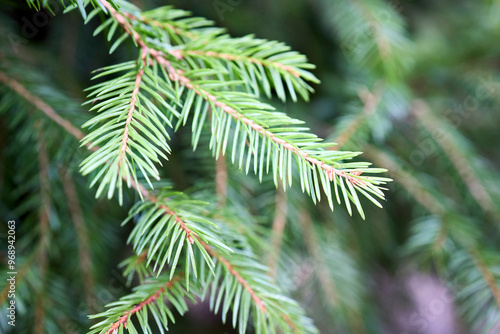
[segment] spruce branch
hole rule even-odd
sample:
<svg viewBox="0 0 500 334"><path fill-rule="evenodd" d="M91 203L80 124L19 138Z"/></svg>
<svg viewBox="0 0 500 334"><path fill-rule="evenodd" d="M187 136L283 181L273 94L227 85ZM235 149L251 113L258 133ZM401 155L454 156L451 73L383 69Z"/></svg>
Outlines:
<svg viewBox="0 0 500 334"><path fill-rule="evenodd" d="M215 261L200 261L203 274L199 274L200 281L195 282L206 288L213 286L213 295L217 290L218 280L222 278L212 263L216 262L229 274L223 277L227 285L231 276L232 285L237 284L241 286L241 294L244 290L254 306L254 322L259 331L263 333L268 331L269 325L273 328L277 326L286 332L301 333L301 332L314 333L315 329L308 319L303 316L301 310L295 302L281 295L279 291L269 280L267 276L267 268L260 265L245 253L229 255L224 255L229 249L224 244L211 241L211 245L196 233L191 232L195 243L201 245L205 251L202 256L209 254ZM126 318L119 318L129 314L125 309L118 307L92 317L106 317L106 320L95 325L90 333L105 333L113 323L117 330ZM233 325L238 321L241 333L244 333L247 323L250 304L233 305L239 312L239 317L233 316ZM137 205L156 206L160 203L165 203L164 199L156 197L148 192L142 185L131 182L132 187L141 192L148 202ZM165 205L160 204L160 213L168 218L174 213L175 217L179 217L176 212ZM55 112L49 106L46 115L55 121L60 119ZM190 275L186 273L185 290L194 284L187 281ZM193 257L192 252L188 250L186 257L188 265ZM230 306L229 299L227 299L224 309L229 310ZM195 291L190 289L191 293L181 296L189 298ZM244 303L246 298L238 298L239 303ZM118 301L116 305L124 305L128 303ZM224 297L226 298L235 298L235 294ZM193 265L192 270L196 270L195 262L191 262ZM211 304L217 313L218 306ZM231 232L230 239L234 238L235 234ZM63 128L71 130L72 125ZM149 223L148 226L161 226ZM130 329L130 321L126 325ZM175 252L180 254L180 248ZM120 317L115 314L120 311ZM272 285L272 292L268 291ZM183 307L181 313L186 312ZM179 221L173 218L174 223ZM220 299L223 293L219 292ZM143 312L149 308L144 307ZM171 270L171 275L176 271ZM171 195L168 201L172 201ZM193 218L192 213L188 217ZM146 326L144 321L141 325ZM73 134L77 132L68 131ZM140 224L135 226L144 226Z"/></svg>
<svg viewBox="0 0 500 334"><path fill-rule="evenodd" d="M337 145L331 148L332 150L341 148L345 144L349 141L364 124L369 120L371 115L376 112L383 94L383 89L382 84L378 84L374 89L373 93L366 88L362 89L358 91L358 95L364 104L361 112L350 120L338 133L334 133L334 140Z"/></svg>
<svg viewBox="0 0 500 334"><path fill-rule="evenodd" d="M207 81L202 77L213 74L215 67L211 71L200 69L182 70L177 62L185 57L176 50L163 51L147 44L133 23L138 24L137 20L130 19L131 15L120 14L104 1L103 3L109 11L112 17L125 31L139 48L142 55L151 56L153 71L150 76L164 88L164 93L174 104L178 103L184 89L187 90L180 115L167 104L164 99L160 99L161 104L169 109L172 117L179 117L178 125L185 124L193 106L193 146L197 146L200 132L209 107L214 115L211 119L212 139L210 143L214 156L226 152L229 135L233 138L232 160L234 164L236 151L240 151L239 165L243 168L243 159L246 153L246 171L248 172L253 157L254 172L261 178L264 172L268 173L271 165L275 184L281 179L290 187L292 179L292 160L296 160L296 165L299 172L302 190L310 194L314 202L321 199L321 192L325 194L331 208L333 209L333 198L332 183L337 201L345 200L348 211L352 213L350 202L354 204L362 216L364 215L357 193L361 193L376 204L381 205L370 194L380 198L384 197L380 187L390 179L359 174L366 173L380 173L386 170L369 168L369 163L341 163L342 160L350 159L360 154L355 152L347 152L327 151L322 148L332 145L324 143L314 135L304 132L304 128L296 127L301 121L290 118L282 113L274 112L272 107L239 92L218 90L219 86L229 86L230 82ZM97 167L95 162L106 163L105 155L95 155L93 160L87 160L84 165L85 174ZM158 176L153 164L137 160L139 167L146 169ZM84 144L101 133L97 129L92 136L86 138ZM110 103L103 100L95 109ZM98 116L88 124L94 124L99 120ZM118 174L115 167L107 172ZM104 181L98 190L98 195L103 188ZM103 116L107 118L114 116L109 113ZM106 88L97 95L107 93ZM163 140L158 140L155 144L160 145ZM114 69L110 69L106 74L113 73ZM108 196L113 195L111 187ZM169 91L173 85L175 92ZM153 161L158 161L154 153ZM121 70L126 69L128 65L124 65ZM160 111L155 109L159 116ZM108 177L105 181L114 178ZM132 177L137 178L133 172Z"/></svg>
<svg viewBox="0 0 500 334"><path fill-rule="evenodd" d="M202 289L201 296L202 301L210 294L210 307L216 314L222 309L222 318L225 323L228 310L233 309L232 323L234 328L238 322L240 334L246 333L248 316L252 310L253 316L253 325L257 333L273 332L278 327L283 333L316 333L317 331L308 318L304 316L301 309L296 302L284 296L268 275L268 268L255 261L254 256L250 249L237 250L242 247L242 243L236 243L233 248L235 252L229 256L223 256L207 245L207 251L216 259L215 276L203 268L199 283ZM227 238L235 238L232 229L226 229Z"/></svg>
<svg viewBox="0 0 500 334"><path fill-rule="evenodd" d="M63 187L67 200L67 204L77 237L78 251L81 272L83 277L83 284L86 297L87 306L90 313L94 313L97 308L94 289L95 285L92 262L91 245L90 247L89 237L82 210L79 201L75 183L68 171L64 168L60 173L63 183Z"/></svg>
<svg viewBox="0 0 500 334"><path fill-rule="evenodd" d="M203 246L199 243L197 238L206 242L211 245L216 245L221 252L231 252L218 238L214 231L209 229L211 224L212 228L214 225L200 216L196 216L186 213L189 222L185 221L176 211L170 208L170 203L166 201L165 197L159 198L150 193L144 186L132 179L129 184L147 200L145 203L140 203L130 211L133 212L125 222L131 219L145 210L150 210L156 214L142 215L139 221L144 223L144 225L136 225L136 230L143 229L141 233L145 233L144 226L155 229L151 233L161 231L160 227L165 227L170 232L175 225L177 228L176 238L180 236L179 232L182 232L181 240L175 254L180 255L180 250L185 247L189 250L185 253L193 259L193 255L191 250L191 244L196 244L198 250L203 253L209 267L214 266ZM48 117L77 139L81 139L83 136L82 132L75 127L68 121L64 119L59 115L47 104L44 101L28 92L21 84L0 72L0 80L9 84L11 88L40 110ZM138 238L135 243L139 249L138 253L141 253L143 249L149 248L148 264L157 256L158 247L151 247L147 246L151 239L142 239ZM155 268L159 268L158 274L166 263L170 255L165 254L161 262L156 263ZM91 150L98 152L100 147L91 142L84 144ZM160 225L152 224L161 216ZM196 263L193 261L191 263L193 270L196 270ZM171 271L172 275L175 271L176 265L174 264ZM167 243L170 241L163 235L163 241ZM202 224L209 224L203 228ZM201 204L196 201L195 205ZM195 228L194 232L191 228ZM168 227L163 224L168 224Z"/></svg>
<svg viewBox="0 0 500 334"><path fill-rule="evenodd" d="M52 120L63 128L77 139L81 141L84 137L84 134L77 128L72 125L69 121L64 119L59 115L46 103L40 98L35 96L31 93L22 85L18 81L14 79L9 77L6 73L0 71L0 81L17 93L27 101L32 104L38 109L44 113Z"/></svg>
<svg viewBox="0 0 500 334"><path fill-rule="evenodd" d="M450 126L445 121L432 114L427 104L421 100L417 100L413 106L413 111L420 121L443 150L446 155L452 163L455 168L472 195L482 209L490 215L496 220L500 219L500 213L493 200L471 165L471 160L458 145L451 134L451 130L447 131L448 135L443 135L443 128L447 128Z"/></svg>
<svg viewBox="0 0 500 334"><path fill-rule="evenodd" d="M449 258L454 258L444 269L444 278L456 279L463 273L469 273L472 269L478 273L476 277L469 276L464 279L468 282L466 286L474 285L479 287L473 292L463 292L458 296L462 308L468 313L476 309L479 302L486 308L492 302L496 304L492 313L486 313L479 321L477 316L469 318L469 322L479 324L478 326L494 325L496 317L500 310L499 297L499 285L495 282L500 280L500 276L495 278L493 268L484 261L478 248L477 233L472 227L472 222L466 220L458 215L449 215L443 206L446 201L432 193L412 176L406 173L399 173L404 169L386 153L373 149L370 153L376 153L372 158L378 159L387 166L391 166L391 174L409 193L434 216L424 219L413 227L412 235L406 247L406 253L422 257L430 251L432 252L430 260L438 260L436 255L443 251Z"/></svg>
<svg viewBox="0 0 500 334"><path fill-rule="evenodd" d="M479 252L475 249L470 249L470 254L477 266L492 295L494 299L499 311L500 309L500 289L492 271L485 262L483 258Z"/></svg>
<svg viewBox="0 0 500 334"><path fill-rule="evenodd" d="M171 279L167 280L161 277L155 280L151 280L135 288L133 293L122 298L118 301L108 305L109 309L102 313L91 316L91 318L106 318L93 326L88 334L100 333L111 334L122 333L124 328L133 333L137 331L131 317L135 314L144 333L152 331L147 315L150 311L161 333L164 333L164 329L168 329L169 321L175 322L173 314L165 303L165 299L169 301L182 316L187 310L187 305L184 299L190 296L182 284L182 275L180 274Z"/></svg>

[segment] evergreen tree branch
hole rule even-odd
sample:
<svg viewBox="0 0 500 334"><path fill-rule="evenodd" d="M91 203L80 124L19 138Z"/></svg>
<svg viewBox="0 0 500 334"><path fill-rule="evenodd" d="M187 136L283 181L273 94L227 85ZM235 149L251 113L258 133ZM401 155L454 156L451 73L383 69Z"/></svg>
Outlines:
<svg viewBox="0 0 500 334"><path fill-rule="evenodd" d="M205 73L195 70L186 72L176 68L174 64L164 52L154 47L149 46L128 20L127 16L116 11L105 0L103 3L117 22L133 40L140 50L142 55L147 54L161 67L166 80L171 80L174 84L165 83L176 87L176 93L165 92L176 103L180 94L178 85L187 90L187 95L179 121L185 123L192 106L196 106L193 127L193 144L196 148L202 124L209 106L215 115L212 119L212 140L210 144L215 156L219 152L225 153L232 121L236 124L232 161L234 162L239 132L243 130L242 143L248 137L250 143L247 155L246 171L254 155L254 172L261 178L264 171L268 172L272 160L275 185L279 177L291 186L292 162L294 158L301 177L301 188L311 194L313 201L321 199L321 186L333 210L332 182L337 202L341 202L338 186L350 214L352 213L350 202L354 203L360 214L365 217L357 193L367 196L375 204L380 205L369 193L381 198L384 196L380 186L390 180L385 178L360 176L363 172L377 173L386 171L381 169L368 169L369 163L340 163L341 160L352 158L360 153L329 151L323 150L328 144L321 143L321 139L311 134L302 132L303 128L289 127L301 123L280 113L272 112L272 108L240 93L215 91L208 87L219 84L195 79ZM84 162L82 172L87 173L106 161L102 155L94 155L93 159L89 159ZM114 178L105 176L96 194L99 195L106 183ZM97 130L91 135L86 137L84 143L97 138L101 131ZM153 164L138 161L139 168L154 168ZM242 146L240 150L240 165L241 167L246 148ZM93 108L101 108L111 104L105 101ZM107 172L117 174L116 167ZM111 186L107 197L113 196ZM263 164L265 160L265 151L267 151L267 164ZM126 69L126 65L120 66L119 70ZM103 175L103 170L93 182ZM153 61L154 72L158 69ZM110 112L104 117L112 117ZM87 124L95 124L96 119ZM173 115L177 116L175 111L171 110ZM259 146L259 137L263 138ZM111 87L113 81L106 85ZM226 86L228 82L220 82ZM97 95L105 93L106 89ZM111 128L111 123L106 127ZM156 144L161 145L161 140ZM203 103L205 107L202 112ZM153 158L157 161L155 154Z"/></svg>
<svg viewBox="0 0 500 334"><path fill-rule="evenodd" d="M50 223L49 219L51 204L50 199L51 189L50 191L49 170L50 164L46 146L41 133L40 123L37 123L38 132L38 158L39 170L40 196L41 200L39 218L39 251L37 255L37 263L42 289L38 291L35 304L34 325L34 332L43 334L45 331L45 308L44 297L47 277L48 258L48 254L50 235Z"/></svg>
<svg viewBox="0 0 500 334"><path fill-rule="evenodd" d="M433 139L437 142L451 162L462 179L467 186L471 194L483 210L492 216L496 220L500 219L500 214L491 197L479 178L478 178L470 164L470 158L466 157L449 135L443 135L444 122L432 114L427 104L423 101L419 100L414 103L414 112L422 124L427 128Z"/></svg>
<svg viewBox="0 0 500 334"><path fill-rule="evenodd" d="M494 275L490 269L485 263L477 249L471 249L469 252L473 259L482 276L488 287L497 305L500 311L500 289L496 282Z"/></svg>
<svg viewBox="0 0 500 334"><path fill-rule="evenodd" d="M236 278L237 282L248 292L255 303L262 311L264 313L266 313L266 309L261 299L255 292L249 284L231 264L228 260L210 248L210 246L202 241L202 244L210 255L211 255L224 265L224 266L229 273Z"/></svg>
<svg viewBox="0 0 500 334"><path fill-rule="evenodd" d="M131 126L132 119L134 115L135 110L141 83L144 72L145 71L141 68L138 72L135 79L134 88L132 92L131 97L130 107L127 114L127 118L125 122L125 127L123 133L123 138L121 142L120 152L118 158L118 167L122 166L123 160L123 155L128 149L128 145L129 133ZM141 55L141 59L145 67L146 65L146 54L144 51Z"/></svg>
<svg viewBox="0 0 500 334"><path fill-rule="evenodd" d="M226 144L230 129L230 124L228 116L236 123L236 136L241 127L254 145L248 152L247 161L247 171L250 165L251 156L254 155L254 169L256 173L259 165L261 177L264 169L264 151L268 150L267 165L268 170L272 151L275 184L278 177L291 183L291 159L295 156L301 179L302 189L310 193L314 201L321 198L320 185L321 185L333 210L332 193L329 185L333 183L337 200L340 204L337 186L340 187L349 212L351 212L350 200L354 203L359 212L363 216L363 211L357 195L357 191L370 198L369 192L383 199L383 194L378 186L389 180L384 178L359 176L363 171L382 172L384 170L366 169L369 165L365 163L353 164L338 164L339 168L343 166L348 168L344 170L331 165L342 159L350 158L358 154L350 152L328 152L317 148L325 145L314 135L299 132L300 128L291 129L286 127L300 122L276 113L269 112L272 108L257 101L253 101L236 93L218 92L205 88L205 84L187 76L194 75L176 68L162 51L148 46L124 15L116 11L108 4L104 3L113 17L132 38L142 52L149 54L168 74L168 79L178 83L193 93L189 94L180 118L185 122L191 105L199 105L201 101L211 106L213 112L217 113L217 117L212 117L212 129L213 135L211 145L215 152L219 152L218 148L222 148L223 153L226 149ZM194 122L193 129L193 139L199 132L200 124ZM262 136L261 154L259 155L258 139L256 135ZM199 117L200 107L195 113L195 120L200 121L205 117ZM229 102L229 94L233 95L235 101ZM244 150L240 154L240 165L241 167ZM253 119L260 119L266 126ZM249 103L257 105L249 108ZM233 148L233 162L235 150ZM349 169L350 165L356 169ZM260 163L257 162L260 155ZM270 125L274 126L271 131ZM194 143L196 147L197 138ZM282 132L287 130L292 132Z"/></svg>
<svg viewBox="0 0 500 334"><path fill-rule="evenodd" d="M161 199L156 197L147 190L144 186L137 182L131 179L130 183L131 187L135 189L146 199L160 210L166 218L171 217L173 222L175 222L183 232L183 236L190 245L195 243L194 237L199 237L203 240L205 240L212 244L218 245L220 251L228 251L227 247L225 248L221 242L217 240L214 234L205 235L205 230L201 229L197 234L188 227L189 223L184 220ZM3 72L0 72L0 79L5 78L1 81L8 83L11 88L18 93L30 103L39 109L52 120L77 139L81 139L83 135L80 131L69 122L56 113L51 107L38 97L31 94L21 85L16 81L7 77L6 75L2 76ZM97 152L100 147L91 142L86 143L86 147ZM154 254L152 252L147 261L152 260ZM200 218L196 218L196 221L209 222ZM198 244L198 249L203 250L202 246ZM147 205L141 209L146 209L150 206ZM210 259L207 259L209 265L211 265ZM203 236L199 235L198 233L203 233ZM195 218L190 215L190 219ZM172 274L175 272L172 269ZM150 226L152 224L145 224ZM194 263L192 263L194 269Z"/></svg>
<svg viewBox="0 0 500 334"><path fill-rule="evenodd" d="M353 137L361 126L369 120L370 115L376 112L378 106L382 97L383 93L383 89L382 85L376 85L373 93L366 88L358 92L359 97L363 101L364 105L362 111L351 120L339 133L335 135L334 140L337 145L330 149L339 149Z"/></svg>
<svg viewBox="0 0 500 334"><path fill-rule="evenodd" d="M199 50L174 50L169 53L175 56L179 60L188 55L191 56L203 58L204 57L211 57L220 59L227 60L234 62L243 61L247 61L258 65L272 67L280 71L283 71L296 77L301 77L301 74L291 66L280 63L275 61L237 54L222 53L213 51Z"/></svg>
<svg viewBox="0 0 500 334"><path fill-rule="evenodd" d="M382 151L371 145L366 144L364 149L368 157L377 164L387 166L389 170L393 170L389 174L401 184L406 191L421 205L429 211L440 216L444 216L446 212L446 208L442 203L442 201L436 201L423 185L419 182L417 178L411 175L388 154L386 152Z"/></svg>
<svg viewBox="0 0 500 334"><path fill-rule="evenodd" d="M134 305L133 308L125 312L119 319L119 320L112 324L106 332L106 334L110 334L118 332L120 327L127 328L127 323L129 323L131 316L140 311L144 308L144 310L147 306L157 302L158 299L158 303L163 302L160 298L165 291L171 289L177 281L181 280L181 275L175 277L157 290L151 295L146 299L137 304Z"/></svg>
<svg viewBox="0 0 500 334"><path fill-rule="evenodd" d="M77 139L81 141L84 137L84 134L80 130L74 126L68 121L64 119L59 115L47 104L41 99L37 97L32 94L22 85L17 81L9 77L5 73L0 71L0 81L17 93L27 101L32 104L38 109L44 113L51 119L63 128ZM89 145L87 145L90 149Z"/></svg>

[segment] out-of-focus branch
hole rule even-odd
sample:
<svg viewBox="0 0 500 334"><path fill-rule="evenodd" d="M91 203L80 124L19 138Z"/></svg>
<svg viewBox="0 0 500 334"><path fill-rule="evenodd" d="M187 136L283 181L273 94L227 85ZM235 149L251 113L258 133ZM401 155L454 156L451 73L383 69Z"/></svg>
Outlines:
<svg viewBox="0 0 500 334"><path fill-rule="evenodd" d="M50 189L49 170L50 164L46 145L45 144L40 123L36 123L38 130L38 157L39 169L40 197L41 203L40 207L39 228L39 251L37 255L37 263L39 271L39 275L41 282L41 287L37 294L35 305L34 328L34 333L45 333L45 328L44 324L45 320L45 310L46 302L44 301L46 273L48 264L48 252L50 233L50 226L49 217L51 204L50 195Z"/></svg>
<svg viewBox="0 0 500 334"><path fill-rule="evenodd" d="M332 147L332 149L338 150L346 143L347 143L359 128L366 122L370 115L372 115L376 111L381 99L384 90L383 85L379 82L376 83L373 94L366 88L359 90L358 95L364 104L363 110L355 117L352 120L337 136L334 140L337 144L336 146Z"/></svg>
<svg viewBox="0 0 500 334"><path fill-rule="evenodd" d="M92 259L88 234L83 215L80 205L74 181L69 173L65 170L61 171L61 176L65 194L67 199L67 203L72 221L74 225L77 238L79 259L80 263L80 269L82 273L84 289L88 309L91 314L96 313L97 309L96 300L94 290L95 283L92 268Z"/></svg>
<svg viewBox="0 0 500 334"><path fill-rule="evenodd" d="M283 235L284 229L286 224L287 212L287 197L282 185L276 190L275 203L275 214L273 222L271 241L271 247L269 256L268 261L269 271L269 275L274 278L276 278L278 266L280 250L282 245Z"/></svg>
<svg viewBox="0 0 500 334"><path fill-rule="evenodd" d="M337 288L327 269L324 265L326 262L320 247L318 237L314 229L313 223L309 211L304 210L299 213L299 220L307 249L313 261L313 264L319 280L322 289L325 295L325 298L330 305L334 307L338 302L338 295Z"/></svg>
<svg viewBox="0 0 500 334"><path fill-rule="evenodd" d="M218 207L221 208L225 207L227 199L227 168L226 159L221 153L216 161L216 174L215 178L216 184L216 191L218 202Z"/></svg>
<svg viewBox="0 0 500 334"><path fill-rule="evenodd" d="M452 163L460 176L467 186L471 194L476 200L479 205L489 214L493 216L496 220L500 220L500 214L487 190L475 174L467 158L449 136L445 135L439 130L439 126L444 123L430 112L428 105L424 101L420 100L414 103L413 111L420 121L443 150L446 155Z"/></svg>

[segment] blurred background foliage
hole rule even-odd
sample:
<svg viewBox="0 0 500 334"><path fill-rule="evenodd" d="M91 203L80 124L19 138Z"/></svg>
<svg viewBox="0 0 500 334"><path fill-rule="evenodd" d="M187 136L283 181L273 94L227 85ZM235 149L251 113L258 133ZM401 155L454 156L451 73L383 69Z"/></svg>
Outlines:
<svg viewBox="0 0 500 334"><path fill-rule="evenodd" d="M131 2L144 9L168 4L213 20L235 37L253 34L260 38L282 41L304 54L317 66L313 72L321 81L309 103L272 101L273 105L295 117L305 120L315 134L338 143L337 148L364 152L362 158L388 170L392 181L382 210L363 200L367 219L363 221L356 212L351 218L340 205L332 214L324 201L316 205L295 186L285 193L276 189L269 178L259 185L258 179L220 161L217 167L208 150L191 151L188 129L180 130L172 139L173 154L163 171L175 188L217 204L233 218L230 223L249 236L256 253L272 268L270 274L303 305L322 333L500 333L500 180L499 132L500 128L500 0L461 1L397 0L237 0L185 1L136 0ZM85 315L103 310L103 306L130 291L116 264L132 252L125 242L131 226L120 227L134 196L120 208L116 201L94 200L87 180L78 174L79 161L87 154L56 125L33 111L31 106L0 85L0 217L18 221L18 333L32 333L37 320L43 313L46 333L83 333L91 324ZM1 67L17 72L32 92L78 126L90 117L80 103L86 99L82 90L90 85L91 70L134 57L136 50L125 44L110 56L105 39L91 36L97 22L84 26L78 12L48 16L45 22L21 1L3 1L0 19L1 42L0 53ZM203 304L192 308L170 331L174 333L232 333L231 326L224 326ZM72 191L79 194L84 237L72 220L71 203L65 203ZM227 171L227 185L216 192L215 172ZM5 264L6 226L2 225L1 255ZM7 332L5 308L1 307L0 332ZM79 251L77 245L88 244L87 260ZM50 243L44 244L43 233L50 234ZM47 147L37 147L41 135ZM49 272L44 282L39 279L42 272ZM208 139L200 141L208 148ZM5 303L5 289L0 301Z"/></svg>

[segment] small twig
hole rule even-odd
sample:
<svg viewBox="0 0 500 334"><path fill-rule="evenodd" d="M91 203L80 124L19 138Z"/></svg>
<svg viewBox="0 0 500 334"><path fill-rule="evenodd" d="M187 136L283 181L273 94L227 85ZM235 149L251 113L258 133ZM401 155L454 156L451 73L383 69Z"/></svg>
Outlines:
<svg viewBox="0 0 500 334"><path fill-rule="evenodd" d="M218 200L217 204L219 208L224 208L226 204L227 198L227 186L228 188L227 180L228 176L227 169L226 158L221 153L216 161L216 174L215 178L216 184L216 192Z"/></svg>
<svg viewBox="0 0 500 334"><path fill-rule="evenodd" d="M50 225L49 216L51 204L50 197L50 189L49 170L50 164L47 150L43 136L43 132L41 129L41 124L37 121L36 126L38 129L38 155L39 171L40 193L41 202L40 209L39 234L39 250L37 259L37 263L39 270L39 277L42 283L41 288L37 293L35 305L34 328L34 333L45 333L45 307L44 296L46 275L48 264L48 256L47 252L49 245Z"/></svg>
<svg viewBox="0 0 500 334"><path fill-rule="evenodd" d="M246 289L257 306L265 313L266 309L261 299L255 292L252 288L240 274L230 263L230 262L214 250L207 244L203 240L198 239L208 253L215 258L225 266L229 273L237 279L238 283L242 285L242 287Z"/></svg>
<svg viewBox="0 0 500 334"><path fill-rule="evenodd" d="M189 55L202 57L206 57L219 58L228 60L233 61L237 61L246 60L255 64L274 67L278 69L286 72L296 77L300 77L300 74L293 67L269 60L264 59L264 60L259 59L248 56L237 55L225 53L221 53L212 51L194 50L174 50L169 52L178 59L182 59L185 55Z"/></svg>
<svg viewBox="0 0 500 334"><path fill-rule="evenodd" d="M128 145L129 133L134 112L136 108L137 98L139 94L143 75L145 70L142 67L137 73L133 91L132 93L130 105L125 124L124 134L121 142L121 146L119 155L118 160L118 166L122 165L123 159L123 155L128 150ZM146 66L146 61L147 53L145 49L141 54L141 58L143 62L144 66Z"/></svg>
<svg viewBox="0 0 500 334"><path fill-rule="evenodd" d="M378 82L375 86L374 92L372 93L366 88L358 92L359 97L363 101L364 105L363 110L355 117L352 120L338 135L334 140L338 144L330 149L337 150L341 148L344 144L348 142L359 128L360 126L364 124L373 113L375 113L380 102L383 92L383 85Z"/></svg>
<svg viewBox="0 0 500 334"><path fill-rule="evenodd" d="M17 81L8 77L4 72L0 72L0 81L2 82L16 92L26 100L33 104L36 107L43 112L54 121L79 140L84 139L84 134L70 123L70 122L64 119L59 115L47 104L41 99L33 95L23 86ZM87 143L87 147L91 146Z"/></svg>
<svg viewBox="0 0 500 334"><path fill-rule="evenodd" d="M275 214L273 222L270 253L268 258L269 274L272 278L276 278L278 267L280 250L282 245L283 235L286 223L287 213L287 196L284 190L282 185L276 190L275 203Z"/></svg>
<svg viewBox="0 0 500 334"><path fill-rule="evenodd" d="M318 237L315 231L309 212L304 210L300 212L299 219L303 234L306 247L313 261L314 267L317 273L319 281L328 303L335 307L338 302L338 294L336 286L327 269L324 264L326 263L323 254L320 250Z"/></svg>
<svg viewBox="0 0 500 334"><path fill-rule="evenodd" d="M492 273L488 267L484 262L476 249L470 249L469 251L474 261L489 289L499 309L500 309L500 290L498 286Z"/></svg>
<svg viewBox="0 0 500 334"><path fill-rule="evenodd" d="M433 115L424 101L419 100L414 103L413 111L420 121L443 150L450 160L460 176L467 186L471 194L482 209L496 220L500 220L500 215L490 195L480 180L474 172L467 157L463 153L447 135L440 135L439 125L443 123L437 117Z"/></svg>
<svg viewBox="0 0 500 334"><path fill-rule="evenodd" d="M112 324L110 328L106 332L106 334L110 334L118 330L122 325L125 329L128 320L132 315L138 312L146 306L150 304L155 302L160 296L163 293L174 285L174 284L181 279L182 275L178 275L159 289L152 295L140 303L136 305L135 304L131 310L125 312L124 315L120 317L118 321Z"/></svg>
<svg viewBox="0 0 500 334"><path fill-rule="evenodd" d="M74 181L66 169L63 169L60 173L62 180L64 190L67 199L67 203L72 221L74 225L77 238L78 252L79 256L80 268L83 278L83 284L87 305L90 313L93 314L97 309L96 300L94 290L95 283L92 268L92 257L89 242L89 238L82 211L80 205Z"/></svg>

